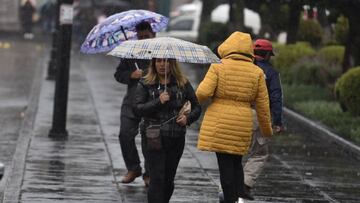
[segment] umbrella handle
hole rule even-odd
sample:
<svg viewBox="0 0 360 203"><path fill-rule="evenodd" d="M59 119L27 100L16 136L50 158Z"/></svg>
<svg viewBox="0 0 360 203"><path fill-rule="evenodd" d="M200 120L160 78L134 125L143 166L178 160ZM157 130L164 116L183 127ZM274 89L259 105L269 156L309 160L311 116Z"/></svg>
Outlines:
<svg viewBox="0 0 360 203"><path fill-rule="evenodd" d="M167 68L166 63L167 65L168 59L169 58L165 58L165 91L167 91L167 69L166 71ZM166 57L169 51L168 48L165 53L165 57Z"/></svg>
<svg viewBox="0 0 360 203"><path fill-rule="evenodd" d="M141 70L140 69L138 65L137 62L135 62L135 66L137 70Z"/></svg>
<svg viewBox="0 0 360 203"><path fill-rule="evenodd" d="M166 66L167 62L168 59L166 57L165 62L165 85L164 90L166 93L167 89L167 64Z"/></svg>

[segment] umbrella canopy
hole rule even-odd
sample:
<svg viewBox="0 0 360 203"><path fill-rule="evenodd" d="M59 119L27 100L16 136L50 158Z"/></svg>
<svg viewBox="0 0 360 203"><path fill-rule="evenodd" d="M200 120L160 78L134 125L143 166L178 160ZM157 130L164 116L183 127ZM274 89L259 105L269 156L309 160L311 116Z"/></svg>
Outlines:
<svg viewBox="0 0 360 203"><path fill-rule="evenodd" d="M122 58L138 59L142 59L163 58L175 59L180 62L193 63L205 64L212 63L221 63L220 59L206 46L200 45L190 42L174 38L168 37L158 37L156 38L148 39L132 41L125 41L108 53L110 55Z"/></svg>
<svg viewBox="0 0 360 203"><path fill-rule="evenodd" d="M131 10L115 14L110 16L100 23L95 26L89 33L86 38L81 47L81 52L86 53L98 53L107 52L111 50L122 42L128 39L137 39L135 27L139 22L145 21L149 22L154 32L159 32L167 26L168 22L168 18L159 14L150 11L144 10Z"/></svg>

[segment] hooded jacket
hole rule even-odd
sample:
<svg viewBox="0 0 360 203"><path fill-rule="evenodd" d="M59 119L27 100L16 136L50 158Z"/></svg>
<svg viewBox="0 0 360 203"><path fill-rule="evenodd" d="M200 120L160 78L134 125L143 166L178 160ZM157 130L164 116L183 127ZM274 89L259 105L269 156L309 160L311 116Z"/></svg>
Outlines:
<svg viewBox="0 0 360 203"><path fill-rule="evenodd" d="M212 64L204 79L200 84L196 92L196 96L201 104L209 98L213 100L207 109L201 126L198 144L198 148L201 150L240 155L247 154L251 140L253 122L251 105L255 104L260 129L264 136L271 136L272 132L268 93L267 91L264 73L260 68L253 63L253 48L250 35L242 32L235 32L219 46L218 52L222 60L222 64Z"/></svg>

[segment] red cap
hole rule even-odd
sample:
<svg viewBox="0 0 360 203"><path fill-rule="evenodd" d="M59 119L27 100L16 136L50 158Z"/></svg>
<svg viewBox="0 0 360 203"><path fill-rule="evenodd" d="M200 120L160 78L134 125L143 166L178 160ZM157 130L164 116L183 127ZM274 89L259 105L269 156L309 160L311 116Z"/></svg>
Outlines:
<svg viewBox="0 0 360 203"><path fill-rule="evenodd" d="M271 55L274 55L273 50L273 49L272 45L270 41L265 39L259 39L255 41L254 46L254 50L260 50L269 51L273 54Z"/></svg>

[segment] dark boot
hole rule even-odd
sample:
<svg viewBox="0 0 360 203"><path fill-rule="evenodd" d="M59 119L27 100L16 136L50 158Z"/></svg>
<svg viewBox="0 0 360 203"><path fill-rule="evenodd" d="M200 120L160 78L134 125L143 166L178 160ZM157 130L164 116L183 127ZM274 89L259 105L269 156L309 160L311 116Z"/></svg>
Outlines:
<svg viewBox="0 0 360 203"><path fill-rule="evenodd" d="M123 178L121 182L124 183L130 183L134 181L137 177L141 176L142 172L141 174L141 171L128 171L126 175Z"/></svg>
<svg viewBox="0 0 360 203"><path fill-rule="evenodd" d="M143 175L143 180L146 187L148 187L150 182L150 177L148 175L144 174Z"/></svg>
<svg viewBox="0 0 360 203"><path fill-rule="evenodd" d="M249 186L245 184L244 187L244 194L243 198L249 200L254 200L254 198L251 194L251 187L249 187Z"/></svg>

